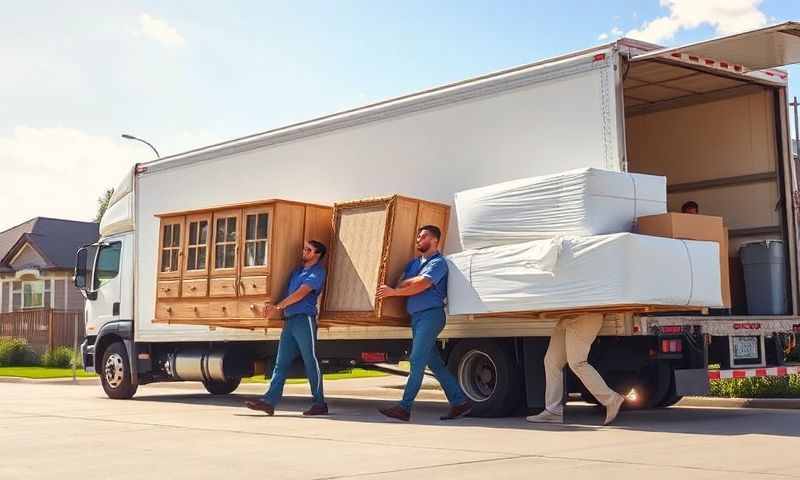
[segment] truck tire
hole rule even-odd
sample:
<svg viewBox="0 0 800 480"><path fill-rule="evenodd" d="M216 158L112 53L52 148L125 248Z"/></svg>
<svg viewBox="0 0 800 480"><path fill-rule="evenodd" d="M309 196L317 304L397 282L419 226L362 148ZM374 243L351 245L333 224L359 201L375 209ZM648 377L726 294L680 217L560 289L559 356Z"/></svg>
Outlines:
<svg viewBox="0 0 800 480"><path fill-rule="evenodd" d="M673 367L668 361L653 361L639 372L630 374L621 382L611 388L623 395L628 396L630 391L635 390L636 394L633 401L629 395L629 400L623 405L626 410L636 410L660 408L670 395L670 388L673 382Z"/></svg>
<svg viewBox="0 0 800 480"><path fill-rule="evenodd" d="M129 399L133 397L137 390L137 386L131 380L131 372L129 359L127 351L123 343L118 341L109 345L104 351L101 366L101 370L100 374L102 386L107 396L112 399Z"/></svg>
<svg viewBox="0 0 800 480"><path fill-rule="evenodd" d="M208 392L215 395L226 395L235 391L240 384L241 378L236 377L234 378L229 378L224 381L204 381L203 384Z"/></svg>
<svg viewBox="0 0 800 480"><path fill-rule="evenodd" d="M463 341L456 345L448 358L448 368L456 378L463 391L474 404L471 416L478 417L501 417L510 415L521 407L523 396L521 371L516 361L510 344L488 340L486 341Z"/></svg>

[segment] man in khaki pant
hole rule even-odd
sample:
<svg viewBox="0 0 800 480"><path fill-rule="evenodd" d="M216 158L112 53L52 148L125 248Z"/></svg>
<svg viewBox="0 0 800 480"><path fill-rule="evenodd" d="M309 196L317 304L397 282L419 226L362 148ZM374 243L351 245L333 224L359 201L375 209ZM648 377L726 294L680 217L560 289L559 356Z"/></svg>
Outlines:
<svg viewBox="0 0 800 480"><path fill-rule="evenodd" d="M549 346L544 360L546 381L545 396L545 409L538 415L527 417L527 421L535 423L563 423L563 367L568 364L587 389L606 409L606 417L604 425L611 423L616 417L624 401L624 397L610 389L600 375L588 362L589 351L602 326L602 315L593 315L576 319L563 319L558 322L551 336Z"/></svg>

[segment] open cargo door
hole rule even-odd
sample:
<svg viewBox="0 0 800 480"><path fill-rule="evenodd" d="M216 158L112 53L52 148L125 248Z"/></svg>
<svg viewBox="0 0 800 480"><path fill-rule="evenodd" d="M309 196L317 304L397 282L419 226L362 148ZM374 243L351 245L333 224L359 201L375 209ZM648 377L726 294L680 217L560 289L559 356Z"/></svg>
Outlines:
<svg viewBox="0 0 800 480"><path fill-rule="evenodd" d="M711 59L737 66L737 70L742 72L755 71L793 64L800 63L800 22L786 22L781 24L695 43L652 51L633 57L633 61L640 61L659 58L667 59L684 55L688 55L702 59Z"/></svg>

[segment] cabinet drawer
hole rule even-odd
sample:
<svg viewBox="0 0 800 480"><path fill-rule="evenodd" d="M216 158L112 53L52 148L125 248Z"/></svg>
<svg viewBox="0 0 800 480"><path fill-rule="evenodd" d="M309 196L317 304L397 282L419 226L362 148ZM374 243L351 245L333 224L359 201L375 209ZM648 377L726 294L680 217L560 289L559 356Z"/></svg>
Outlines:
<svg viewBox="0 0 800 480"><path fill-rule="evenodd" d="M236 301L210 301L208 304L207 318L237 318L238 314Z"/></svg>
<svg viewBox="0 0 800 480"><path fill-rule="evenodd" d="M207 294L207 288L208 282L205 278L200 280L184 280L182 286L182 297L186 298L197 297L205 297Z"/></svg>
<svg viewBox="0 0 800 480"><path fill-rule="evenodd" d="M269 285L267 276L251 276L249 277L242 277L240 280L240 295L243 296L265 295L269 294Z"/></svg>
<svg viewBox="0 0 800 480"><path fill-rule="evenodd" d="M210 290L209 295L213 297L236 297L236 282L235 278L215 278L210 280Z"/></svg>
<svg viewBox="0 0 800 480"><path fill-rule="evenodd" d="M238 314L239 318L248 319L264 319L265 309L264 300L260 299L257 302L254 298L253 300L240 300L238 303Z"/></svg>
<svg viewBox="0 0 800 480"><path fill-rule="evenodd" d="M157 298L177 298L179 293L179 286L180 282L176 280L177 281L162 281L158 282L157 287Z"/></svg>
<svg viewBox="0 0 800 480"><path fill-rule="evenodd" d="M192 319L199 319L208 317L208 302L204 301L192 302L171 302L161 301L157 303L156 312L156 318L161 320Z"/></svg>

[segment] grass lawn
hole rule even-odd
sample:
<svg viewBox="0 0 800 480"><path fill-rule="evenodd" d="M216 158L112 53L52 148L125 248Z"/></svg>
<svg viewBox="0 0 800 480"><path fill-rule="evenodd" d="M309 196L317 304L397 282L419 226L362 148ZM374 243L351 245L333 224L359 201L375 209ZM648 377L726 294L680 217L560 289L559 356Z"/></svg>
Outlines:
<svg viewBox="0 0 800 480"><path fill-rule="evenodd" d="M323 375L324 380L335 380L346 379L363 378L382 377L387 375L385 373L357 368L351 369L353 370L343 372L326 374ZM269 379L265 379L263 375L259 375L243 379L242 383L266 383ZM293 384L306 383L308 379L302 378L291 378L287 380L287 384Z"/></svg>
<svg viewBox="0 0 800 480"><path fill-rule="evenodd" d="M36 379L72 378L72 368L54 368L30 366L31 367L0 367L0 377L16 377ZM76 369L76 376L82 378L95 377L95 374L86 372L81 369Z"/></svg>

